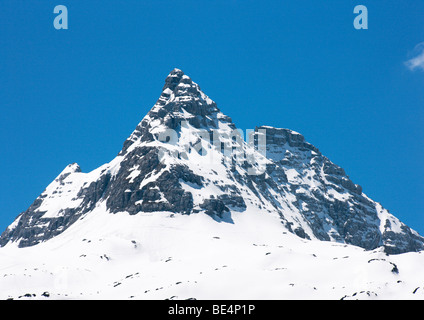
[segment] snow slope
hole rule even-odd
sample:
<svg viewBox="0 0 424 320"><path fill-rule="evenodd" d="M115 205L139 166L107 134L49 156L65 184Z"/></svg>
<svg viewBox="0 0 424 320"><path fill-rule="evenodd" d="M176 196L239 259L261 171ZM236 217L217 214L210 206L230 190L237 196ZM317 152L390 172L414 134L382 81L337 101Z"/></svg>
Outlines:
<svg viewBox="0 0 424 320"><path fill-rule="evenodd" d="M124 213L119 215L107 214L103 203L84 219L78 221L65 232L44 243L29 248L17 248L15 244L10 244L0 250L0 299L200 299L424 299L424 274L421 269L424 262L424 256L420 253L409 253L388 256L380 249L370 251L354 246L331 242L303 240L289 232L283 233L276 217L258 212L235 213L233 217L234 223L220 223L201 213L190 215L174 215L168 212L158 213L145 213L133 216Z"/></svg>

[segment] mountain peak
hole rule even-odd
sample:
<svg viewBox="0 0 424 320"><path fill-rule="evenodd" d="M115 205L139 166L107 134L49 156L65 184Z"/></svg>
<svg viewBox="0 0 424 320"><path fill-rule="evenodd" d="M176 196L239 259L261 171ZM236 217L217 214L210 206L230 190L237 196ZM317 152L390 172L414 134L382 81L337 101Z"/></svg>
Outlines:
<svg viewBox="0 0 424 320"><path fill-rule="evenodd" d="M181 70L177 68L174 68L170 73L165 80L165 84L162 90L163 91L170 89L172 92L175 88L179 83L184 75L184 72Z"/></svg>
<svg viewBox="0 0 424 320"><path fill-rule="evenodd" d="M175 67L166 78L162 93L155 106L163 106L172 103L173 110L176 103L179 106L185 107L186 111L193 113L202 112L199 110L194 110L192 105L203 105L205 101L207 105L214 105L216 104L204 94L198 84L192 81L192 79L181 70Z"/></svg>
<svg viewBox="0 0 424 320"><path fill-rule="evenodd" d="M151 133L157 133L166 129L178 129L183 121L190 123L193 127L206 129L211 128L217 128L219 121L224 122L234 128L231 118L221 113L215 102L208 97L194 81L180 69L174 68L167 76L160 96L156 103L138 125L131 135L125 142L122 150L119 154L124 154L135 141L144 142L156 140Z"/></svg>
<svg viewBox="0 0 424 320"><path fill-rule="evenodd" d="M81 170L80 166L76 163L72 163L72 164L67 165L64 170L60 173L56 180L62 180L64 179L71 174L78 172L81 172Z"/></svg>
<svg viewBox="0 0 424 320"><path fill-rule="evenodd" d="M256 128L253 139L265 141L265 147L260 151L244 141L237 141L233 135L236 128L230 117L223 114L216 105L189 76L179 69L175 69L166 77L164 88L159 99L125 142L122 150L114 160L87 174L81 173L78 164L70 164L46 189L34 202L0 237L0 247L15 241L20 247L30 246L46 241L60 234L77 221L94 211L101 210L105 214L120 214L124 212L133 215L146 212L191 214L204 213L218 221L234 223L246 215L259 212L275 217L282 228L303 238L352 244L370 250L383 246L387 254L423 250L424 239L363 193L361 187L353 183L342 168L334 164L300 134L292 130L263 126Z"/></svg>

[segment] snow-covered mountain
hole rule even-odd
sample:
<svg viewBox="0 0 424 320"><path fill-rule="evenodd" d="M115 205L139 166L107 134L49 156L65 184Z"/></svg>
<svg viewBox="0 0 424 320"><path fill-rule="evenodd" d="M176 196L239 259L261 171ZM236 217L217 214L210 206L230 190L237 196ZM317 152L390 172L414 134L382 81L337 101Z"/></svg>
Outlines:
<svg viewBox="0 0 424 320"><path fill-rule="evenodd" d="M179 69L174 69L168 76L159 99L125 142L122 150L112 161L89 173L83 173L76 163L68 165L25 212L21 213L0 237L0 277L0 298L24 296L24 291L44 289L57 298L65 293L73 297L96 298L100 297L139 298L248 298L320 297L339 298L355 294L355 288L366 298L383 294L388 298L395 291L407 296L417 294L415 279L410 277L406 285L400 277L400 270L419 270L416 261L423 261L419 251L424 248L424 238L401 222L378 203L367 197L360 186L352 182L343 169L333 163L298 133L291 130L262 126L246 133L246 141L231 119L220 111L215 103L201 91L200 87ZM61 275L67 279L65 288L58 289L57 280ZM238 292L250 278L252 289ZM262 280L268 285L268 291L259 287ZM217 285L223 279L229 283ZM352 274L358 275L353 282Z"/></svg>

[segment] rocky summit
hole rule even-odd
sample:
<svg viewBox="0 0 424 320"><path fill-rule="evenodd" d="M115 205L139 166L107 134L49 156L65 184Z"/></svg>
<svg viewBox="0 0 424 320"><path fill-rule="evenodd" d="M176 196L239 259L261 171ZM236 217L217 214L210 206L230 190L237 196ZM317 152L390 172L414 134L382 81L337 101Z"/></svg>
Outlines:
<svg viewBox="0 0 424 320"><path fill-rule="evenodd" d="M64 233L78 221L89 219L94 210L101 208L109 215L136 215L161 213L165 212L174 215L205 215L211 217L213 223L235 224L234 215L241 215L248 211L276 217L280 223L281 233L292 233L306 240L319 240L354 245L370 251L381 246L387 254L421 251L424 247L424 238L397 219L378 203L366 196L360 186L351 181L344 169L334 164L300 134L291 130L260 125L244 136L243 131L238 130L232 119L220 111L215 102L210 99L191 78L178 69L174 69L167 77L159 99L124 143L123 148L112 161L89 173L83 173L77 163L68 165L25 212L21 213L0 237L0 247L14 244L20 247L29 247L45 242Z"/></svg>

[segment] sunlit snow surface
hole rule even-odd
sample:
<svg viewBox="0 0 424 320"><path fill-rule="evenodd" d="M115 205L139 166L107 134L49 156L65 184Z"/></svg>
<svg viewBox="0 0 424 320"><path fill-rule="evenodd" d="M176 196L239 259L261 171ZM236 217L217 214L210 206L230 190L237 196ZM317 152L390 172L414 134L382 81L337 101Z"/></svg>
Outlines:
<svg viewBox="0 0 424 320"><path fill-rule="evenodd" d="M309 241L283 231L276 216L254 212L232 213L233 223L218 223L205 214L175 215L168 213L142 213L133 217L125 213L113 214L107 213L103 205L99 205L91 214L78 221L62 234L44 243L29 248L17 248L13 242L0 250L0 299L31 299L279 299L424 299L424 255L420 253L410 253L388 256L380 250L366 251L361 248L343 244L315 240Z"/></svg>

